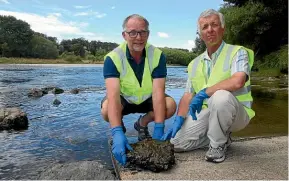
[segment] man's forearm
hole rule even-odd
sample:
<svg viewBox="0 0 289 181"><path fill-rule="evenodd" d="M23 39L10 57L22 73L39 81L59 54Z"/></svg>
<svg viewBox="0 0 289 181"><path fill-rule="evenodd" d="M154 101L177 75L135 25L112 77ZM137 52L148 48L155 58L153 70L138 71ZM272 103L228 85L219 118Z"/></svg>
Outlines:
<svg viewBox="0 0 289 181"><path fill-rule="evenodd" d="M166 109L165 94L162 92L155 92L152 97L153 99L154 118L154 121L157 123L163 123L165 119Z"/></svg>
<svg viewBox="0 0 289 181"><path fill-rule="evenodd" d="M216 91L221 90L226 90L232 92L237 90L243 87L245 83L246 79L246 75L245 73L243 77L241 72L240 74L236 76L233 76L230 78L222 81L212 86L207 88L206 93L209 95L207 96L212 96Z"/></svg>
<svg viewBox="0 0 289 181"><path fill-rule="evenodd" d="M121 105L120 96L116 97L116 96L113 97L108 99L108 115L110 126L113 127L119 126L121 125L122 109Z"/></svg>
<svg viewBox="0 0 289 181"><path fill-rule="evenodd" d="M188 113L190 101L192 100L193 94L189 93L185 93L181 99L179 104L178 109L177 115L179 116L186 117L187 113Z"/></svg>

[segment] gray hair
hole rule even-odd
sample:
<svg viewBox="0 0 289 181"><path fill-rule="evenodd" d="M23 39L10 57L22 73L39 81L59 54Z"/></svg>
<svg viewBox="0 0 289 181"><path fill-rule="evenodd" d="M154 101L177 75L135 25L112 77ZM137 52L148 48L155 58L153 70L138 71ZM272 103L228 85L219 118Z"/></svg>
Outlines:
<svg viewBox="0 0 289 181"><path fill-rule="evenodd" d="M133 14L131 15L126 18L125 19L123 22L122 27L124 32L126 29L126 25L129 20L129 19L133 18L137 18L143 20L145 22L146 26L146 30L149 30L149 23L147 19L140 15L136 14Z"/></svg>
<svg viewBox="0 0 289 181"><path fill-rule="evenodd" d="M207 17L211 15L218 15L219 18L221 23L221 27L224 28L225 26L225 19L222 13L219 12L213 9L209 9L204 11L200 14L200 15L198 19L197 26L198 24L198 33L200 33L200 27L199 22L200 18Z"/></svg>

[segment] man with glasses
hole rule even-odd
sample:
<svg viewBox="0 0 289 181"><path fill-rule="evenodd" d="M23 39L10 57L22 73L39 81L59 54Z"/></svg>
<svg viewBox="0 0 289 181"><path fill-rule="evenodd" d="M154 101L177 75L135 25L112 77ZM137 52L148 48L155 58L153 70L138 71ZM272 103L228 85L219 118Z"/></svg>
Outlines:
<svg viewBox="0 0 289 181"><path fill-rule="evenodd" d="M144 17L134 14L127 17L123 23L123 30L122 35L125 41L112 51L106 55L104 64L103 73L106 85L106 95L101 104L101 110L103 118L110 123L111 131L113 138L112 151L116 159L123 165L126 163L126 149L132 150L125 135L126 129L122 120L122 116L133 113L146 113L142 116L134 123L134 127L138 132L138 137L139 141L149 138L160 140L164 133L164 121L172 116L175 112L176 108L176 104L173 98L165 94L165 82L167 73L166 66L166 59L162 51L147 42L149 35L149 23ZM151 122L155 122L153 135L151 138L147 125Z"/></svg>

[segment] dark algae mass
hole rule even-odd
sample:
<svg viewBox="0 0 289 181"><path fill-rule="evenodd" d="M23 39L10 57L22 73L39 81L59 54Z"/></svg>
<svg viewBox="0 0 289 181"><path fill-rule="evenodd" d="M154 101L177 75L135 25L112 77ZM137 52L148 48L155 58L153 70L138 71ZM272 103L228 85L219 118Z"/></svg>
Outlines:
<svg viewBox="0 0 289 181"><path fill-rule="evenodd" d="M154 172L158 172L165 171L171 168L175 163L175 159L173 145L168 141L160 141L149 139L132 144L131 145L133 149L134 150L127 153L128 166L132 166L139 167L143 169L147 169L152 171Z"/></svg>

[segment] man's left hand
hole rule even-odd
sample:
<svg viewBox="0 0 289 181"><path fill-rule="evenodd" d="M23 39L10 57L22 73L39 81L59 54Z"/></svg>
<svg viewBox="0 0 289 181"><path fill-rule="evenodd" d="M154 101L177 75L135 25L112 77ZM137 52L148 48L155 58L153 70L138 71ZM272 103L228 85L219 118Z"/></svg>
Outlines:
<svg viewBox="0 0 289 181"><path fill-rule="evenodd" d="M192 116L193 120L197 120L197 118L195 114L196 114L196 110L198 114L199 112L200 114L200 110L201 111L204 99L209 98L209 97L206 92L206 88L202 90L194 96L190 104L189 111L190 109L190 115Z"/></svg>
<svg viewBox="0 0 289 181"><path fill-rule="evenodd" d="M152 139L159 140L161 140L162 136L163 138L164 132L164 125L165 127L164 123L155 123L153 137L152 135Z"/></svg>

